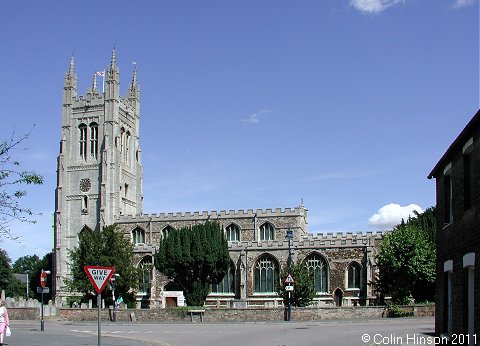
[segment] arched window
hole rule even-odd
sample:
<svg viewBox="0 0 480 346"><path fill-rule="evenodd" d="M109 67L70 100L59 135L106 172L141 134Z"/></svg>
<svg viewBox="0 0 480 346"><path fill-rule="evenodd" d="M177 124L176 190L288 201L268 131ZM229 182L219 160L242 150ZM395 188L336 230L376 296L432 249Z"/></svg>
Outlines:
<svg viewBox="0 0 480 346"><path fill-rule="evenodd" d="M272 256L268 255L262 255L257 261L255 265L254 270L255 292L258 293L275 293L275 286L279 281L279 267L277 262Z"/></svg>
<svg viewBox="0 0 480 346"><path fill-rule="evenodd" d="M174 230L174 228L169 225L165 227L162 231L162 238L165 239L168 235L170 232Z"/></svg>
<svg viewBox="0 0 480 346"><path fill-rule="evenodd" d="M142 229L138 227L132 231L132 240L134 244L144 244L145 242L145 231Z"/></svg>
<svg viewBox="0 0 480 346"><path fill-rule="evenodd" d="M240 241L240 230L238 226L234 224L230 224L230 225L226 227L226 233L227 241L233 242L237 242Z"/></svg>
<svg viewBox="0 0 480 346"><path fill-rule="evenodd" d="M129 162L129 158L130 142L130 138L131 136L129 131L126 132L125 145L124 160L127 165Z"/></svg>
<svg viewBox="0 0 480 346"><path fill-rule="evenodd" d="M80 124L79 127L79 152L80 156L82 159L86 159L87 157L87 126L84 124Z"/></svg>
<svg viewBox="0 0 480 346"><path fill-rule="evenodd" d="M81 213L84 214L88 214L88 196L84 195L86 196L82 196L82 206Z"/></svg>
<svg viewBox="0 0 480 346"><path fill-rule="evenodd" d="M274 229L273 225L268 222L267 222L260 226L260 239L261 241L265 241L274 240L275 229Z"/></svg>
<svg viewBox="0 0 480 346"><path fill-rule="evenodd" d="M360 289L361 268L360 264L356 262L352 262L348 267L347 272L347 288L352 289L356 288Z"/></svg>
<svg viewBox="0 0 480 346"><path fill-rule="evenodd" d="M305 264L308 270L313 270L314 274L314 288L317 293L323 293L328 292L328 266L327 262L321 255L317 254L311 254L305 259Z"/></svg>
<svg viewBox="0 0 480 346"><path fill-rule="evenodd" d="M122 156L125 149L125 130L122 126L121 130L120 141L120 151L122 154Z"/></svg>
<svg viewBox="0 0 480 346"><path fill-rule="evenodd" d="M151 284L153 277L153 263L152 256L145 256L141 261L138 266L138 293L141 294L148 295L150 292Z"/></svg>
<svg viewBox="0 0 480 346"><path fill-rule="evenodd" d="M233 294L235 291L235 268L233 262L231 262L230 265L229 269L220 283L216 284L212 284L212 293L223 294Z"/></svg>
<svg viewBox="0 0 480 346"><path fill-rule="evenodd" d="M90 123L90 156L95 159L97 159L98 153L98 124L94 123Z"/></svg>

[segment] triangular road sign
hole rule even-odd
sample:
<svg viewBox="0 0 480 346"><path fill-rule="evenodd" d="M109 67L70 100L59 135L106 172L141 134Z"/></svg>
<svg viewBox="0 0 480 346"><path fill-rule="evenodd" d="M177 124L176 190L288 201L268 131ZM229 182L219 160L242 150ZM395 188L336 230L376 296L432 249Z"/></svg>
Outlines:
<svg viewBox="0 0 480 346"><path fill-rule="evenodd" d="M92 283L97 293L100 294L103 290L114 272L114 267L91 266L84 266L84 270Z"/></svg>
<svg viewBox="0 0 480 346"><path fill-rule="evenodd" d="M294 284L295 282L295 281L291 274L289 273L286 278L284 282L286 284Z"/></svg>

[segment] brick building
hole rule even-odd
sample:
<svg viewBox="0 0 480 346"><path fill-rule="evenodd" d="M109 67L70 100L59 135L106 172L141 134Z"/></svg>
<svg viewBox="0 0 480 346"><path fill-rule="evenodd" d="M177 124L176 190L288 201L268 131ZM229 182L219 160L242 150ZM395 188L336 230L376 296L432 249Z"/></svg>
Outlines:
<svg viewBox="0 0 480 346"><path fill-rule="evenodd" d="M470 343L474 345L473 334L480 336L480 183L480 111L478 111L438 162L427 178L436 178L437 230L436 237L437 259L436 272L437 276L436 287L436 334L452 334L469 333L471 337Z"/></svg>

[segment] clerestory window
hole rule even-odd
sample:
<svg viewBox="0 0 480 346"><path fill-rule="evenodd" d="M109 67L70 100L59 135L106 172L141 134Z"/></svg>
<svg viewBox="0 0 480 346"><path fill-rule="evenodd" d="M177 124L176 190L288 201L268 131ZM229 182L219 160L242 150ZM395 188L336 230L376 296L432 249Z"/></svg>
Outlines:
<svg viewBox="0 0 480 346"><path fill-rule="evenodd" d="M144 244L145 242L145 231L142 229L138 227L132 231L132 240L134 244Z"/></svg>
<svg viewBox="0 0 480 346"><path fill-rule="evenodd" d="M275 229L274 229L273 225L268 222L265 222L260 228L260 240L263 241L267 241L274 240Z"/></svg>
<svg viewBox="0 0 480 346"><path fill-rule="evenodd" d="M238 226L234 224L230 224L230 225L226 227L226 233L227 241L233 242L237 242L240 241L240 230Z"/></svg>

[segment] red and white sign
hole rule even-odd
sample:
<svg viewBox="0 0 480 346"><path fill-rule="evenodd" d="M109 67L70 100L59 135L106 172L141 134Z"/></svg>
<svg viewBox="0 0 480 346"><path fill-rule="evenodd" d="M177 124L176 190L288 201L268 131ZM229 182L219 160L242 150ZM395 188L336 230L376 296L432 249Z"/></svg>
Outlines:
<svg viewBox="0 0 480 346"><path fill-rule="evenodd" d="M284 282L286 284L291 285L295 283L295 281L291 274L289 273Z"/></svg>
<svg viewBox="0 0 480 346"><path fill-rule="evenodd" d="M102 292L109 280L112 276L114 272L114 267L90 266L84 266L84 270L92 283L97 293L99 294Z"/></svg>
<svg viewBox="0 0 480 346"><path fill-rule="evenodd" d="M47 277L47 273L43 270L42 269L40 277L40 281L41 287L45 287L46 285Z"/></svg>

